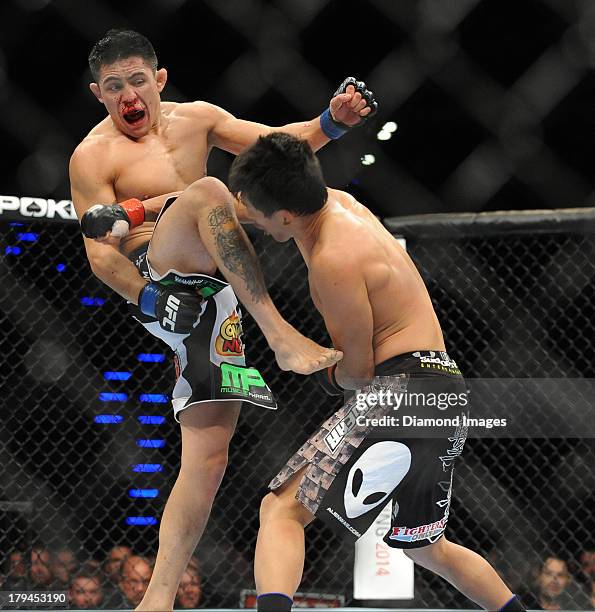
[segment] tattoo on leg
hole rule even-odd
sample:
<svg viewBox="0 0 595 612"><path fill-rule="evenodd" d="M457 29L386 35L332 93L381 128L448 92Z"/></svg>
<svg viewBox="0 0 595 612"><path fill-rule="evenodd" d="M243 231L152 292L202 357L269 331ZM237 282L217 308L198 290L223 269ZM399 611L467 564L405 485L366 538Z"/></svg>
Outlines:
<svg viewBox="0 0 595 612"><path fill-rule="evenodd" d="M259 263L253 250L240 229L228 206L220 205L213 209L208 216L209 227L215 239L218 254L226 268L238 276L244 281L251 296L256 304L267 295L264 279Z"/></svg>

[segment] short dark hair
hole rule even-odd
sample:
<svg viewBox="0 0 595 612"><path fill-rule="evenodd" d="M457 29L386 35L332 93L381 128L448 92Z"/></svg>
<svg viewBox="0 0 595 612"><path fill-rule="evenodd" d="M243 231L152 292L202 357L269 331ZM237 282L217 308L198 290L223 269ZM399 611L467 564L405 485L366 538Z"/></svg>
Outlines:
<svg viewBox="0 0 595 612"><path fill-rule="evenodd" d="M278 210L284 209L299 215L308 215L316 212L324 206L328 196L325 182L319 162L307 142L285 133L275 132L265 136L261 136L254 145L236 157L230 169L228 185L231 192L235 194L241 193L251 205L262 212L268 217Z"/></svg>
<svg viewBox="0 0 595 612"><path fill-rule="evenodd" d="M132 57L139 57L146 61L152 68L154 72L157 68L158 62L155 51L150 41L144 36L136 31L123 29L110 29L100 40L96 42L90 52L88 59L90 69L94 80L98 80L101 67L122 59L126 59Z"/></svg>

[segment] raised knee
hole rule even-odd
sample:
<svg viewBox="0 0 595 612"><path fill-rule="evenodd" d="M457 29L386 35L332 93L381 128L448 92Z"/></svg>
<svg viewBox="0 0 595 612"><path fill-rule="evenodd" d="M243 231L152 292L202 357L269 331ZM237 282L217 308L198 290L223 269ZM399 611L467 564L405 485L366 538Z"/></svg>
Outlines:
<svg viewBox="0 0 595 612"><path fill-rule="evenodd" d="M215 177L203 177L190 185L184 193L189 193L193 195L192 204L201 207L211 207L214 205L231 204L232 197L225 184Z"/></svg>

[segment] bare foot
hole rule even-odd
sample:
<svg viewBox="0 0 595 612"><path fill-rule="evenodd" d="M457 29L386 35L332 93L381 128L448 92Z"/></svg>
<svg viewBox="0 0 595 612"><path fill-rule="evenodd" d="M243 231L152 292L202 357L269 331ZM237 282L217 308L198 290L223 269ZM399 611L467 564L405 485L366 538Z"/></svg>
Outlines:
<svg viewBox="0 0 595 612"><path fill-rule="evenodd" d="M280 369L286 371L292 371L299 374L308 375L337 363L343 358L343 353L335 349L322 347L293 329L291 333L287 333L281 340L271 344L271 348L275 353L276 360Z"/></svg>

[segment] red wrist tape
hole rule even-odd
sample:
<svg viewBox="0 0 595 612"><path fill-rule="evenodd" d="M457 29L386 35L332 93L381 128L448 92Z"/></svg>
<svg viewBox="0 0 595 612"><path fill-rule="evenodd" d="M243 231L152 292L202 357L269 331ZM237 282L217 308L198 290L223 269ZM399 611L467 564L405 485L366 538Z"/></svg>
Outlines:
<svg viewBox="0 0 595 612"><path fill-rule="evenodd" d="M136 198L131 198L119 204L126 212L130 221L130 229L142 225L145 220L145 210L141 201Z"/></svg>

